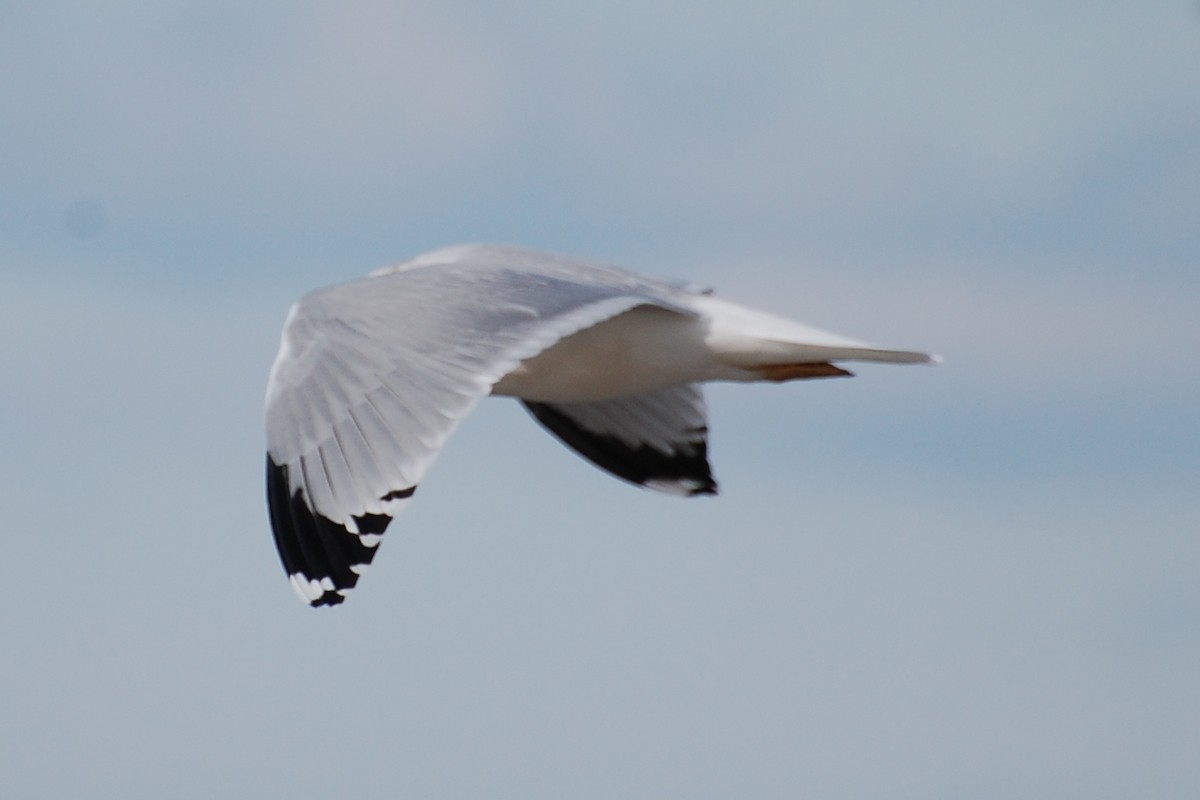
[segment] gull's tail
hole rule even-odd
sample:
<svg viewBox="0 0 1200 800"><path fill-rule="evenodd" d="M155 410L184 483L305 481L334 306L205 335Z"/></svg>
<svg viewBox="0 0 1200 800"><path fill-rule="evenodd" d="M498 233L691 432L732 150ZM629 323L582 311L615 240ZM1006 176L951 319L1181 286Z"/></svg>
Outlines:
<svg viewBox="0 0 1200 800"><path fill-rule="evenodd" d="M711 321L706 336L707 345L716 358L729 366L754 372L771 381L839 376L853 374L833 364L842 361L863 361L905 364L938 364L941 357L919 351L886 347L845 337L817 328L707 296L701 299L705 312Z"/></svg>

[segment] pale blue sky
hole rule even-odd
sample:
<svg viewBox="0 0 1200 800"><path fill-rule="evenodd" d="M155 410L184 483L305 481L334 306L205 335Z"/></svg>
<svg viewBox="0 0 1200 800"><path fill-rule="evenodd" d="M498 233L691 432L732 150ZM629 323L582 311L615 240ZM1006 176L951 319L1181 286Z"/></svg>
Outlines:
<svg viewBox="0 0 1200 800"><path fill-rule="evenodd" d="M1200 322L1200 10L1189 2L1003 3L551 3L0 3L0 370L9 601L0 613L0 785L10 797L835 798L1194 798L1200 791ZM637 491L585 465L506 401L486 401L452 439L361 584L344 607L314 612L295 599L277 563L263 507L261 397L285 312L299 294L443 244L498 240L574 253L716 287L720 293L850 335L944 354L939 369L864 366L855 380L778 386L716 386L710 393L713 462L723 495L687 502Z"/></svg>

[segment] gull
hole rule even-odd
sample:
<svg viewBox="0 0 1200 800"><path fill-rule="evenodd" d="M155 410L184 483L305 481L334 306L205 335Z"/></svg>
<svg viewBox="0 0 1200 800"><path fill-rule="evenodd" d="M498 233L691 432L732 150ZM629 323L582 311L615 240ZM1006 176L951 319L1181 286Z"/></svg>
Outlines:
<svg viewBox="0 0 1200 800"><path fill-rule="evenodd" d="M317 290L301 298L288 313L266 391L267 498L274 539L290 584L311 607L339 605L372 560L391 519L406 505L447 438L481 398L491 395L517 398L539 424L598 467L641 487L682 496L711 495L718 491L707 458L707 415L701 384L710 381L783 381L851 376L838 362L936 363L935 355L868 344L722 300L713 295L597 262L506 245L474 244L442 248L375 272L363 279Z"/></svg>

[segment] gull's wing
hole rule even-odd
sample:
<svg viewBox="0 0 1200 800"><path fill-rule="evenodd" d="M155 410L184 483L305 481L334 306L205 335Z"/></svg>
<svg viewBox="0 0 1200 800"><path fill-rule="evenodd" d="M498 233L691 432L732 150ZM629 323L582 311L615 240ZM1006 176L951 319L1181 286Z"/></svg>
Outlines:
<svg viewBox="0 0 1200 800"><path fill-rule="evenodd" d="M691 384L597 402L552 404L522 401L530 413L556 437L601 468L623 479L644 487L679 495L715 494L717 490L707 458L707 430L704 398L699 384Z"/></svg>
<svg viewBox="0 0 1200 800"><path fill-rule="evenodd" d="M372 558L389 521L411 495L447 437L491 386L520 363L569 335L641 305L653 305L692 316L678 288L590 262L502 247L470 246L437 251L363 280L321 290L306 296L290 310L267 389L267 495L275 541L290 581L312 606L339 604Z"/></svg>

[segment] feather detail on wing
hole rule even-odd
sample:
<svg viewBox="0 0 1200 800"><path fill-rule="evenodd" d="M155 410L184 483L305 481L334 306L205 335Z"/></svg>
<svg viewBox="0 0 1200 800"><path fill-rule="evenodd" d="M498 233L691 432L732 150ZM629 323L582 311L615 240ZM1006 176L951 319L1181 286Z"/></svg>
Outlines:
<svg viewBox="0 0 1200 800"><path fill-rule="evenodd" d="M339 604L372 559L386 527L411 496L448 436L491 386L520 363L567 336L640 305L654 305L684 314L695 313L676 302L680 292L675 287L589 262L572 262L567 270L556 256L538 264L537 255L497 248L475 248L433 268L429 255L411 269L395 268L368 279L320 290L303 298L290 312L268 385L266 411L268 504L276 541L285 570L298 593L313 606Z"/></svg>
<svg viewBox="0 0 1200 800"><path fill-rule="evenodd" d="M694 384L596 402L552 404L522 401L531 415L559 439L599 467L622 479L647 488L678 495L716 494L717 488L707 458L707 430L705 404L700 386Z"/></svg>

